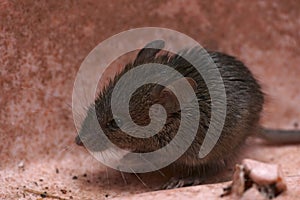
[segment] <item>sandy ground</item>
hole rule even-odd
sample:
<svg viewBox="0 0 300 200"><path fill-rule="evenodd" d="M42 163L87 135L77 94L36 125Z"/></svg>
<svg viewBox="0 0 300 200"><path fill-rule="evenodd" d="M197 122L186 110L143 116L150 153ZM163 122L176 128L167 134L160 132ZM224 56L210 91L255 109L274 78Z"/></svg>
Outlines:
<svg viewBox="0 0 300 200"><path fill-rule="evenodd" d="M186 198L209 199L218 199L226 183L197 186L166 191L153 192L153 188L167 180L158 173L141 175L125 174L123 178L121 173L107 168L96 161L84 150L73 143L76 133L71 109L72 101L72 90L76 74L82 61L98 43L119 32L138 27L153 26L169 28L185 33L199 42L208 49L222 51L235 56L244 61L261 82L268 97L268 101L265 106L262 122L265 126L275 128L299 128L300 120L300 65L300 2L295 0L281 1L224 1L220 0L210 1L128 1L18 1L1 0L0 5L0 176L0 199L40 199L38 195L30 193L28 189L44 192L68 199L148 199L159 198L182 199ZM247 150L243 156L267 162L280 164L287 179L288 191L277 199L298 199L300 195L300 145L271 146L256 140L249 142ZM107 74L113 74L113 69Z"/></svg>

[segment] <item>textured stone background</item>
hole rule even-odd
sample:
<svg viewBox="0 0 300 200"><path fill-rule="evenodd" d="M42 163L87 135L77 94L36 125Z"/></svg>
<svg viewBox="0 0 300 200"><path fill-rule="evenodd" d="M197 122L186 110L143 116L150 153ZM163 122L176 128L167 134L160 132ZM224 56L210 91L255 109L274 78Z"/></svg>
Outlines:
<svg viewBox="0 0 300 200"><path fill-rule="evenodd" d="M194 0L186 1L133 1L129 0L111 1L18 1L0 0L0 159L0 199L31 199L34 195L23 192L23 187L44 191L68 198L72 195L74 199L86 199L122 197L151 190L151 184L155 186L156 179L145 175L141 177L147 186L143 185L134 175L126 175L128 183L124 183L120 173L105 168L95 161L84 151L72 143L76 134L71 110L72 90L75 77L80 64L88 53L100 42L113 35L132 28L150 26L171 28L189 35L209 49L222 51L235 56L244 61L263 84L265 92L269 95L262 122L266 126L276 128L297 128L300 121L300 65L300 2L296 0L237 1L231 0L198 1ZM253 144L248 153L248 157L283 164L285 173L290 176L289 182L292 188L286 197L292 199L299 195L300 170L299 145L278 147ZM222 191L219 185L198 186L193 189L182 189L170 192L179 198L195 194L212 198L218 196ZM169 191L156 194L161 196L170 195ZM68 194L62 194L61 189L66 189ZM75 175L79 176L77 180L71 179Z"/></svg>

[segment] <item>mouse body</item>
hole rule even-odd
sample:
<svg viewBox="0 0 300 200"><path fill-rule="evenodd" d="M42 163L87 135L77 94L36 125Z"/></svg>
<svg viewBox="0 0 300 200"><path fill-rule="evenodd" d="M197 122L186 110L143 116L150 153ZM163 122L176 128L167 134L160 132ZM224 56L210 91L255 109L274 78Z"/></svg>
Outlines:
<svg viewBox="0 0 300 200"><path fill-rule="evenodd" d="M173 55L166 53L159 54L161 49L164 45L164 41L159 40L151 42L141 49L133 62L126 65L124 69L112 79L108 85L102 90L96 99L94 105L97 119L104 133L110 141L119 147L137 153L142 153L151 152L164 147L174 138L178 130L180 123L180 116L182 109L188 110L192 116L193 110L188 107L181 108L177 102L176 96L166 87L154 84L148 84L141 87L132 95L129 106L129 112L133 121L140 126L145 126L150 123L149 108L155 104L161 104L166 110L167 118L164 126L158 133L151 137L147 138L140 138L131 136L123 132L119 126L127 126L125 121L123 125L118 118L114 118L111 111L111 99L113 90L116 84L125 73L134 68L143 64L147 64L156 63L169 66L181 73L194 90L198 101L200 116L199 122L190 122L193 123L198 123L198 131L192 143L185 153L168 167L174 172L173 178L162 187L166 189L198 184L216 173L220 172L228 167L240 151L247 137L255 135L258 132L267 133L267 131L263 131L259 123L264 101L264 94L259 83L247 67L242 62L231 56L218 52L207 52L217 67L222 77L226 93L226 116L225 121L221 135L211 152L205 158L199 158L198 154L209 126L211 115L211 101L210 94L203 78L191 64L180 55L199 53L199 48L188 49ZM89 110L80 130L79 134L76 138L76 143L79 145L85 144L88 149L95 152L100 151L105 151L107 148L105 142L99 143L102 138L98 135L90 124L93 112ZM172 86L175 82L169 82L168 85ZM189 134L188 128L184 134ZM296 137L300 140L300 133ZM180 83L180 78L176 84ZM185 138L181 138L183 142Z"/></svg>

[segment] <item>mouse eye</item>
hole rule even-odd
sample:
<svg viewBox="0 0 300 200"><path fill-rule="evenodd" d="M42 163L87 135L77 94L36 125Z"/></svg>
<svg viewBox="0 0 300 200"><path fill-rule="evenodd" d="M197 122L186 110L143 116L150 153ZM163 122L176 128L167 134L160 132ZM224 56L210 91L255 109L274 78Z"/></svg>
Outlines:
<svg viewBox="0 0 300 200"><path fill-rule="evenodd" d="M118 118L117 118L115 119L114 119L107 123L108 128L110 128L110 129L115 131L119 129L118 123L121 127L122 123L122 120Z"/></svg>

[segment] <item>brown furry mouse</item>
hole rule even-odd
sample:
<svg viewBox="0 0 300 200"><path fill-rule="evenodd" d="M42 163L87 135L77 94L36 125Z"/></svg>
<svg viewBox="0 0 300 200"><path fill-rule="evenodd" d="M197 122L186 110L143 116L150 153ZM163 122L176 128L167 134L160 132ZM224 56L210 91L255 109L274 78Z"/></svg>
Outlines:
<svg viewBox="0 0 300 200"><path fill-rule="evenodd" d="M158 133L151 137L145 138L134 137L123 132L119 126L126 126L126 122L122 122L119 118L113 118L111 107L111 101L112 93L116 84L125 73L138 66L144 64L159 63L170 67L181 73L194 90L198 101L200 116L200 120L197 122L192 121L189 123L197 123L198 129L196 136L192 143L185 153L169 166L174 172L174 176L168 183L164 185L164 188L172 188L198 184L216 173L225 169L230 162L238 153L246 138L259 132L261 136L278 142L283 142L300 141L300 133L296 131L289 131L287 136L281 131L272 136L273 131L266 130L260 127L259 123L260 117L264 102L264 95L259 84L247 67L240 61L231 56L217 52L207 52L217 67L222 77L226 92L227 108L225 123L220 137L211 152L204 158L199 158L198 154L209 126L211 115L211 99L210 94L203 78L191 64L180 55L201 55L200 48L195 48L188 50L184 50L176 55L165 53L158 54L164 45L164 41L158 40L146 45L138 54L136 58L133 62L126 65L123 71L115 76L108 86L103 89L95 101L95 110L98 121L104 133L110 141L119 147L125 149L138 153L152 152L165 146L174 138L178 130L180 123L180 114L185 109L191 116L196 111L187 106L182 109L179 105L175 95L166 87L155 84L147 84L139 88L131 97L129 108L129 112L133 121L140 126L145 126L150 123L149 108L155 104L162 104L166 110L167 118L163 127ZM97 134L97 130L91 125L93 120L93 112L90 108L75 142L79 145L85 144L86 148L93 152L102 152L108 148L105 141L101 135ZM179 80L171 82L166 81L169 86L180 83L184 80ZM188 128L185 133L186 135L190 134ZM180 138L184 141L186 138ZM283 134L284 138L280 138Z"/></svg>

